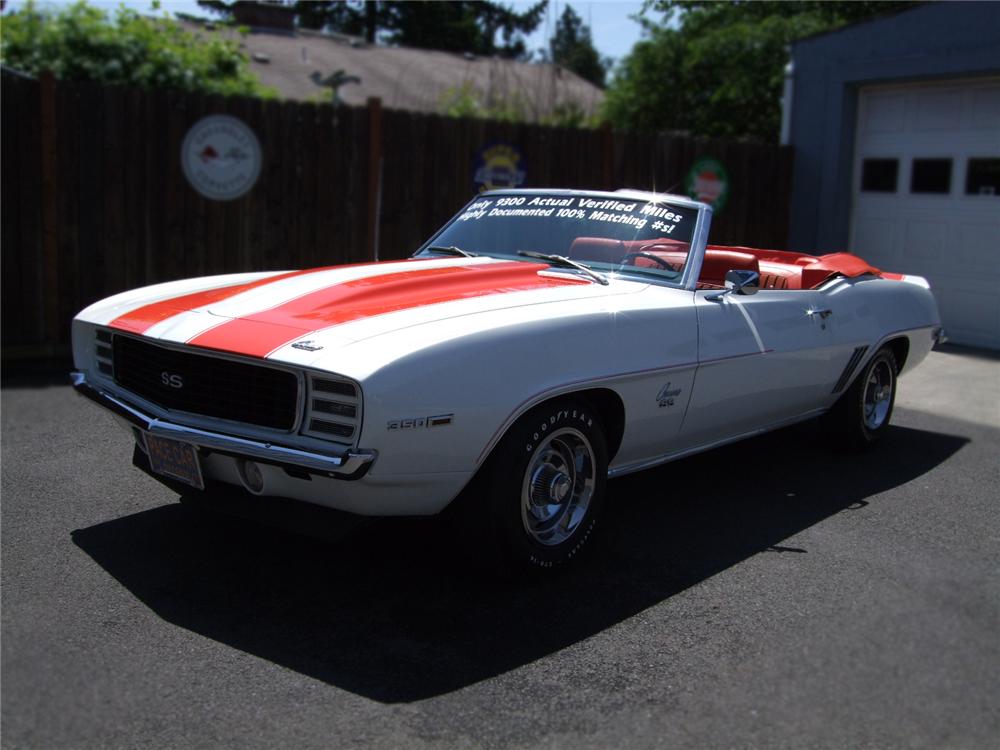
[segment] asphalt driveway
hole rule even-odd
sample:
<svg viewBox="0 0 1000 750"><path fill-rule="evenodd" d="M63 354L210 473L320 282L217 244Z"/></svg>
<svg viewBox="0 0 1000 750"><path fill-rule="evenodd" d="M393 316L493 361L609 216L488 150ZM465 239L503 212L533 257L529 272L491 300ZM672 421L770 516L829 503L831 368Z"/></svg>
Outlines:
<svg viewBox="0 0 1000 750"><path fill-rule="evenodd" d="M817 424L803 425L612 482L607 521L589 557L555 578L517 586L484 579L448 550L446 527L433 521L380 521L348 529L333 518L315 539L191 508L129 465L130 440L105 414L64 387L15 383L2 393L2 741L4 748L661 747L997 748L1000 725L1000 360L991 355L954 350L934 353L924 367L903 379L891 435L863 457L831 453Z"/></svg>

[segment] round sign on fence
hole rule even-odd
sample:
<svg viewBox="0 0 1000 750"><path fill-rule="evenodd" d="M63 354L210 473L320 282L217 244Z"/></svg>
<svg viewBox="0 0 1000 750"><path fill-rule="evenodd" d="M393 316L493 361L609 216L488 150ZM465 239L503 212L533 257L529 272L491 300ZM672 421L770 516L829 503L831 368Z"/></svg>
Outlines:
<svg viewBox="0 0 1000 750"><path fill-rule="evenodd" d="M507 144L499 143L484 147L476 156L473 175L473 183L479 192L496 189L520 187L525 181L526 177L522 156L516 147Z"/></svg>
<svg viewBox="0 0 1000 750"><path fill-rule="evenodd" d="M260 173L262 154L259 142L252 129L239 119L226 115L212 115L203 118L194 124L186 134L181 149L182 168L187 179L194 189L206 198L221 201L233 200L247 193L254 185Z"/></svg>
<svg viewBox="0 0 1000 750"><path fill-rule="evenodd" d="M691 168L686 178L685 185L686 193L692 198L711 205L715 211L721 211L727 201L729 189L728 176L724 167L718 160L708 157L704 157L697 160Z"/></svg>

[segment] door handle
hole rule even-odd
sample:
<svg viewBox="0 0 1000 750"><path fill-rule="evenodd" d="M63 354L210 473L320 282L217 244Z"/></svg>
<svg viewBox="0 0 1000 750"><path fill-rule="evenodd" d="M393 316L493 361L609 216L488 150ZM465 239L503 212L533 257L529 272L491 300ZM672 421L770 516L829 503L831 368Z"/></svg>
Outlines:
<svg viewBox="0 0 1000 750"><path fill-rule="evenodd" d="M807 314L811 316L819 316L821 320L824 320L832 315L833 311L830 309L826 309L818 310L812 309L807 311Z"/></svg>

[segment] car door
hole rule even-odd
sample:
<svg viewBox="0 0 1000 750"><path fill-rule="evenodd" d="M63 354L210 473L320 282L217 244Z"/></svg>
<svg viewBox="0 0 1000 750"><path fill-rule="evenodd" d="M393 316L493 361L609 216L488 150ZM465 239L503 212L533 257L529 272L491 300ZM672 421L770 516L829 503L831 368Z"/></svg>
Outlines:
<svg viewBox="0 0 1000 750"><path fill-rule="evenodd" d="M711 292L696 292L695 301L699 329L698 365L690 403L682 431L685 444L700 445L743 434L796 417L823 407L836 376L831 365L833 340L827 320L829 315L818 292L811 290L762 290L753 295L728 294L717 300L710 300Z"/></svg>

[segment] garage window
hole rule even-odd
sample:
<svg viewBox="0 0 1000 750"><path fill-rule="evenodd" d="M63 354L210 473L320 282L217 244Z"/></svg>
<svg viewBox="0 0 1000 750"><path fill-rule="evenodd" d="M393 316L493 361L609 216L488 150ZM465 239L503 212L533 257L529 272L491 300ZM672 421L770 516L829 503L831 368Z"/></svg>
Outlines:
<svg viewBox="0 0 1000 750"><path fill-rule="evenodd" d="M862 161L862 173L861 190L865 192L895 192L897 187L898 165L898 160L893 158L867 158Z"/></svg>
<svg viewBox="0 0 1000 750"><path fill-rule="evenodd" d="M970 158L968 163L965 193L968 195L1000 195L1000 158Z"/></svg>
<svg viewBox="0 0 1000 750"><path fill-rule="evenodd" d="M910 192L926 194L950 194L951 180L952 160L944 158L925 158L923 159L914 159L912 168Z"/></svg>

